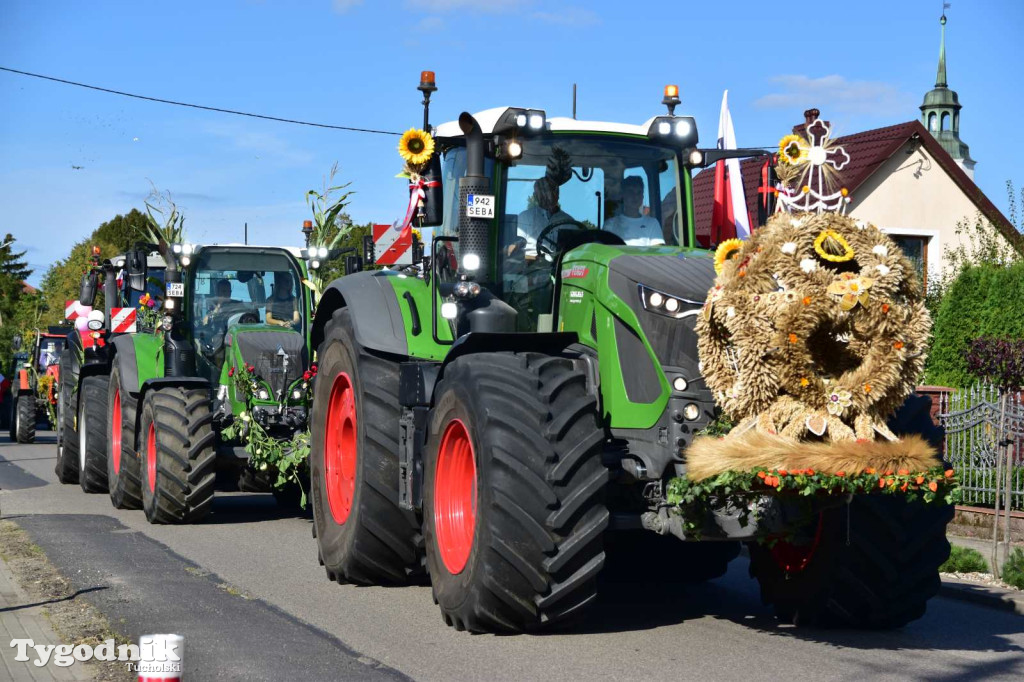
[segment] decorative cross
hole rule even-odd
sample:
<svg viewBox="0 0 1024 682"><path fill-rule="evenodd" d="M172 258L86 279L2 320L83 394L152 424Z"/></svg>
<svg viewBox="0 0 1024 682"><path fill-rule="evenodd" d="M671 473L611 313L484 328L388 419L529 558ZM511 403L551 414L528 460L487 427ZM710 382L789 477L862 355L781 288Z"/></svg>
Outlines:
<svg viewBox="0 0 1024 682"><path fill-rule="evenodd" d="M832 143L830 126L817 118L806 127L805 132L808 146L806 158L796 161L796 165L802 166L795 187L780 186L779 199L776 210L799 211L836 211L843 213L850 200L847 189L843 188L833 191L839 184L839 172L848 165L851 159L845 149Z"/></svg>
<svg viewBox="0 0 1024 682"><path fill-rule="evenodd" d="M808 152L808 161L815 166L820 166L827 163L837 171L841 170L849 163L850 157L842 147L830 146L831 131L828 125L817 118L806 130L807 135L810 145Z"/></svg>

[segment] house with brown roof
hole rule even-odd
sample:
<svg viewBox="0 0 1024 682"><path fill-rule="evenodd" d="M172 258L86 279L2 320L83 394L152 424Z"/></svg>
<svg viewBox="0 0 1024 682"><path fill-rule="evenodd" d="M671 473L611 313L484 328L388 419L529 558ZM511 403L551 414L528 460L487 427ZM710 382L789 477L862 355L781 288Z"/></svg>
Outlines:
<svg viewBox="0 0 1024 682"><path fill-rule="evenodd" d="M943 33L935 88L925 96L920 119L839 137L834 142L848 153L850 161L841 171L841 184L849 190L851 200L846 211L848 215L871 222L893 237L927 280L927 273L942 272L945 250L959 245L958 225L966 221L973 222L980 213L1008 243L1024 254L1024 238L973 181L974 160L970 156L968 148L959 138L960 104L956 93L947 87L944 40L945 20L943 16ZM695 176L693 192L697 237L702 246L709 246L714 195L714 169L708 169ZM751 225L757 225L757 202L765 193L760 191L763 158L746 160L740 165ZM817 109L804 112L805 122L794 127L793 132L799 134L820 115Z"/></svg>

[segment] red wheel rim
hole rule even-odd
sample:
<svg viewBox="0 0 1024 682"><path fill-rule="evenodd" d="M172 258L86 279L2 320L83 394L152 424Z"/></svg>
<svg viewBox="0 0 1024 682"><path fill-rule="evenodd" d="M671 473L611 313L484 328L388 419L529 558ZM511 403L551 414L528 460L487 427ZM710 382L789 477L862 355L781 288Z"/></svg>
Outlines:
<svg viewBox="0 0 1024 682"><path fill-rule="evenodd" d="M332 386L328 404L324 456L325 482L329 507L334 521L339 524L345 524L351 511L355 489L357 456L357 417L354 391L350 377L343 372L336 376Z"/></svg>
<svg viewBox="0 0 1024 682"><path fill-rule="evenodd" d="M788 574L799 573L806 569L814 555L820 543L823 526L823 517L819 515L818 521L814 537L810 543L799 545L779 540L771 549L771 554L778 567Z"/></svg>
<svg viewBox="0 0 1024 682"><path fill-rule="evenodd" d="M115 389L111 420L111 434L110 438L111 442L113 466L115 474L119 473L121 456L122 430L121 421L122 417L120 395L119 389Z"/></svg>
<svg viewBox="0 0 1024 682"><path fill-rule="evenodd" d="M434 523L436 531L438 548L444 565L451 574L459 574L465 568L472 550L476 516L477 492L475 457L471 440L466 427L460 419L454 419L447 425L440 444L434 486Z"/></svg>
<svg viewBox="0 0 1024 682"><path fill-rule="evenodd" d="M148 485L151 492L155 493L157 468L157 452L155 434L155 427L153 423L150 423L147 436L147 475Z"/></svg>

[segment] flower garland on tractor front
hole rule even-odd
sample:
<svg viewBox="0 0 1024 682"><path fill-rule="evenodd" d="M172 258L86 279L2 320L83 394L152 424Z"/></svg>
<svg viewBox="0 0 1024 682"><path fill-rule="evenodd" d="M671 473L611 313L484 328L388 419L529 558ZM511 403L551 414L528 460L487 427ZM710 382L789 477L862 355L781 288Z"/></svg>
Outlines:
<svg viewBox="0 0 1024 682"><path fill-rule="evenodd" d="M236 396L243 398L246 408L235 421L223 430L223 435L228 438L238 438L248 454L250 467L261 472L276 472L277 476L271 480L271 485L280 490L290 483L296 483L301 491L300 506L305 507L308 493L302 484L302 468L307 464L310 451L310 433L308 429L297 430L289 440L283 440L272 437L252 416L253 399L260 387L260 379L255 373L255 365L243 364L236 367L230 367L227 374L233 380ZM302 389L307 402L312 402L313 382L317 372L317 364L313 363L303 375Z"/></svg>

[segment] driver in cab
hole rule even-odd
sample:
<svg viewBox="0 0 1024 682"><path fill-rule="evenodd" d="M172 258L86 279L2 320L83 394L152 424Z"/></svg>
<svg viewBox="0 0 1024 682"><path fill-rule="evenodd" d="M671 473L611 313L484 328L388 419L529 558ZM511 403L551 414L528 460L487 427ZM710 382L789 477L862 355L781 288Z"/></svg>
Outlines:
<svg viewBox="0 0 1024 682"><path fill-rule="evenodd" d="M271 325L295 328L300 322L299 302L293 292L293 281L291 273L276 271L274 275L273 292L266 305L266 322Z"/></svg>
<svg viewBox="0 0 1024 682"><path fill-rule="evenodd" d="M231 285L229 280L222 278L216 281L214 289L214 295L210 296L207 301L207 311L202 320L203 325L209 325L211 320L219 316L223 309L230 307L230 304L237 303L231 299Z"/></svg>
<svg viewBox="0 0 1024 682"><path fill-rule="evenodd" d="M533 205L518 215L517 228L517 236L525 241L525 254L529 259L537 256L537 239L546 227L567 224L572 225L574 221L572 217L561 209L559 202L559 185L550 176L546 175L535 181L533 195ZM552 234L545 239L552 242L557 239L557 234Z"/></svg>

